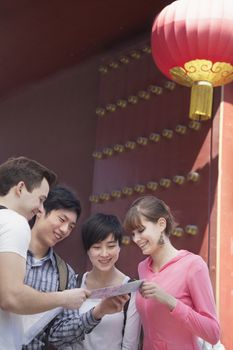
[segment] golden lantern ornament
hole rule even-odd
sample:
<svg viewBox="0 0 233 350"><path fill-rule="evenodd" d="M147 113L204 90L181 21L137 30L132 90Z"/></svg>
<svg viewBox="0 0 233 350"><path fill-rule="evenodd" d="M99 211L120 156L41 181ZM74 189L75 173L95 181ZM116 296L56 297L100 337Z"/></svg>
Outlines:
<svg viewBox="0 0 233 350"><path fill-rule="evenodd" d="M152 54L155 62L159 69L169 78L182 85L191 87L191 98L189 115L192 120L206 120L211 118L213 94L213 87L224 85L233 81L233 11L232 0L180 0L174 2L167 6L159 13L154 22L152 30Z"/></svg>

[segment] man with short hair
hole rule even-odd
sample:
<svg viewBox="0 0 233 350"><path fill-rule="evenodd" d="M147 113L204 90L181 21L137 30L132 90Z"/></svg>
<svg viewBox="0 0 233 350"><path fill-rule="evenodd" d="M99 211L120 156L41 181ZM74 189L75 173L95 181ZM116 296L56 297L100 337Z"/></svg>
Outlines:
<svg viewBox="0 0 233 350"><path fill-rule="evenodd" d="M23 335L22 318L17 314L32 314L45 311L59 306L72 309L80 307L82 303L91 293L84 289L80 289L66 290L62 292L45 293L34 289L24 284L27 251L31 236L30 228L27 221L40 211L43 211L43 204L49 191L49 187L53 185L56 181L56 175L51 171L42 165L35 161L25 157L11 158L0 166L0 204L1 208L0 213L0 350L20 350L22 347Z"/></svg>
<svg viewBox="0 0 233 350"><path fill-rule="evenodd" d="M53 249L54 246L69 236L75 227L78 219L81 213L81 207L79 201L71 190L63 186L56 186L50 190L47 198L44 203L44 211L37 213L34 224L32 228L32 236L27 257L27 269L25 279L25 283L39 290L49 292L57 291L59 284L59 271L56 256ZM114 305L111 305L110 300L106 299L101 302L93 309L82 315L76 310L64 309L56 318L52 326L45 329L35 337L29 345L23 347L24 350L35 350L46 349L47 340L57 348L85 339L85 333L89 333L100 321L101 317L108 313L118 312ZM76 275L73 269L66 263L68 271L68 281L67 288L76 288Z"/></svg>

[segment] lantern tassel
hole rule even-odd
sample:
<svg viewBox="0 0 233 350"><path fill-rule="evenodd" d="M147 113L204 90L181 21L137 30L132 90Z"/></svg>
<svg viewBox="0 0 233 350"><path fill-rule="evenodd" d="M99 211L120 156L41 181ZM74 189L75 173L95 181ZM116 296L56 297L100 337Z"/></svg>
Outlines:
<svg viewBox="0 0 233 350"><path fill-rule="evenodd" d="M207 81L197 81L193 83L191 91L191 98L189 115L190 119L197 120L207 120L211 118L212 109L213 95L213 87L211 83Z"/></svg>

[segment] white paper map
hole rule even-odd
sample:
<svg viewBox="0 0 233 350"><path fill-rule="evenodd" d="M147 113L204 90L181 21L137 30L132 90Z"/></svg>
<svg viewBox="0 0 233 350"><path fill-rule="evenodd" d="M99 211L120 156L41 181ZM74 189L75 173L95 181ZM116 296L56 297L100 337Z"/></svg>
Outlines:
<svg viewBox="0 0 233 350"><path fill-rule="evenodd" d="M57 308L44 312L31 315L22 315L23 324L24 330L24 337L23 344L26 345L30 343L33 338L45 328L50 321L60 313L63 309L61 307Z"/></svg>
<svg viewBox="0 0 233 350"><path fill-rule="evenodd" d="M62 308L56 308L49 311L36 314L32 315L22 315L24 331L24 339L23 344L25 345L29 344L34 337L44 329L49 322L63 310ZM116 286L97 289L91 291L91 295L89 298L96 298L100 299L114 296L126 294L137 291L141 285L143 281L142 280L138 280L131 282Z"/></svg>
<svg viewBox="0 0 233 350"><path fill-rule="evenodd" d="M126 294L137 291L138 289L141 285L143 281L141 280L138 280L124 284L116 286L103 288L92 290L89 298L94 298L94 299L98 298L99 299L106 298L114 296Z"/></svg>

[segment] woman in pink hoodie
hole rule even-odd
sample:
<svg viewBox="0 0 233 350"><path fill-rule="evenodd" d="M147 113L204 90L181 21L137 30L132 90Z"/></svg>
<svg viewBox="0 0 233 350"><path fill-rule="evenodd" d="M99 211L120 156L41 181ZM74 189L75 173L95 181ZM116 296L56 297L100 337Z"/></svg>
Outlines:
<svg viewBox="0 0 233 350"><path fill-rule="evenodd" d="M133 203L126 215L125 222L125 227L127 231L132 233L134 242L138 245L144 255L149 256L138 265L139 278L145 280L136 298L136 303L142 322L144 334L143 350L199 350L198 337L203 339L212 344L218 343L220 335L219 325L216 314L215 302L207 265L201 257L185 250L177 250L171 243L169 238L174 226L174 220L169 208L163 201L153 196L146 196L140 198Z"/></svg>

